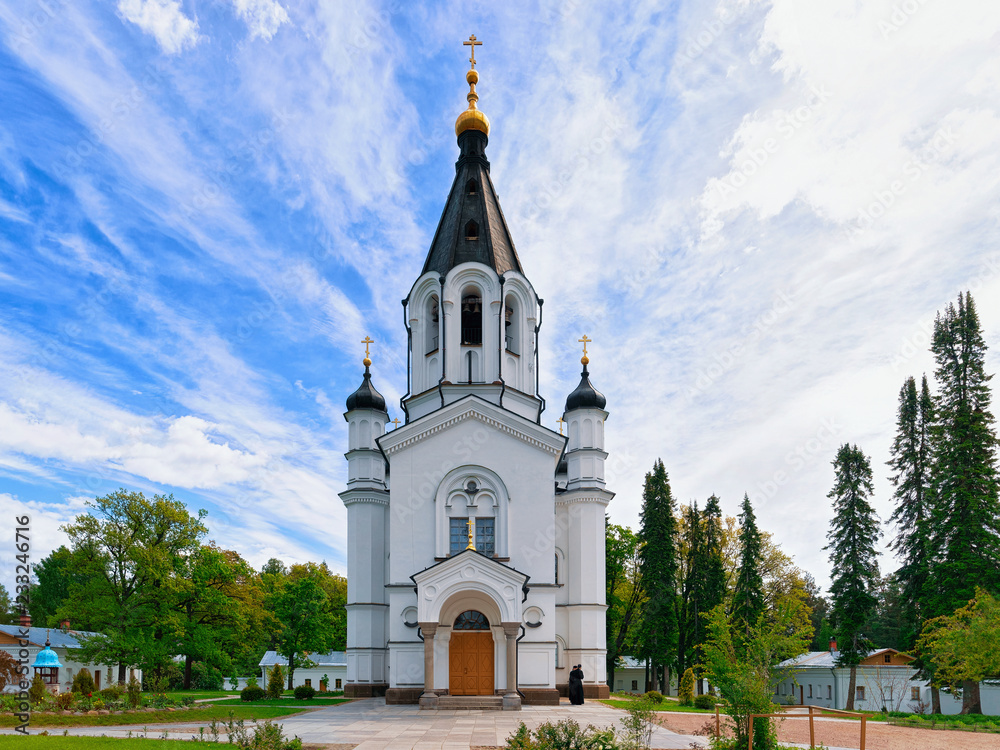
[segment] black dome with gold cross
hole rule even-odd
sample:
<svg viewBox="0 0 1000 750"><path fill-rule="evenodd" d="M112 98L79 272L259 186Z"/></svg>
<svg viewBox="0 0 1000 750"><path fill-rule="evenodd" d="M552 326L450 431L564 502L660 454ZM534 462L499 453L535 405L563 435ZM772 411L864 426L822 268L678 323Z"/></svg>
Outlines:
<svg viewBox="0 0 1000 750"><path fill-rule="evenodd" d="M490 166L485 151L488 142L489 120L477 107L478 97L475 87L479 80L474 52L479 44L474 35L464 44L473 50L466 79L471 88L467 96L469 106L458 118L455 125L460 153L456 166L456 175L421 273L435 271L443 275L463 262L478 262L488 266L500 275L512 270L522 274L521 265L489 174Z"/></svg>

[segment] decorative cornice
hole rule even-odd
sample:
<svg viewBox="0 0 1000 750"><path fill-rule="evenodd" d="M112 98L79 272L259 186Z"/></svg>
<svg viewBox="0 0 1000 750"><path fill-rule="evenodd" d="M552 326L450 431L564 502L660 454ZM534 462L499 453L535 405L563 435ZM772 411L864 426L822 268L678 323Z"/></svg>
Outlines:
<svg viewBox="0 0 1000 750"><path fill-rule="evenodd" d="M389 493L385 490L363 489L350 489L338 494L346 507L357 504L372 504L389 506Z"/></svg>
<svg viewBox="0 0 1000 750"><path fill-rule="evenodd" d="M448 419L415 432L411 435L392 446L384 448L386 454L391 455L411 445L468 419L474 419L484 424L542 450L554 456L558 456L561 452L561 446L555 446L531 436L516 427L488 414L482 409L482 405L473 401L467 404L463 410Z"/></svg>
<svg viewBox="0 0 1000 750"><path fill-rule="evenodd" d="M604 490L589 488L587 489L577 489L565 492L556 497L555 502L556 506L566 506L576 504L595 504L607 506L614 496L614 493Z"/></svg>

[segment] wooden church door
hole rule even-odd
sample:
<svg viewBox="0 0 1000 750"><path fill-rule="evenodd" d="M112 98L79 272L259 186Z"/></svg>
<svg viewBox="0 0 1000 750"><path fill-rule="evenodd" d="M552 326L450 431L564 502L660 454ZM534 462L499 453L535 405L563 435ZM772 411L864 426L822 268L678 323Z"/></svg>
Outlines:
<svg viewBox="0 0 1000 750"><path fill-rule="evenodd" d="M488 621L482 613L471 610L462 613L455 621L449 643L449 695L494 695L494 644Z"/></svg>

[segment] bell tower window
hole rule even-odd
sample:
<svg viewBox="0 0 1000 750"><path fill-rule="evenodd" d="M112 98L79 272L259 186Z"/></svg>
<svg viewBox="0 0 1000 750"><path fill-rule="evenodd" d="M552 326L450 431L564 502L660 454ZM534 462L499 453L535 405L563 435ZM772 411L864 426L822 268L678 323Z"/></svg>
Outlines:
<svg viewBox="0 0 1000 750"><path fill-rule="evenodd" d="M425 332L426 330L425 352L428 354L439 349L439 304L437 295L432 295L428 301L425 317Z"/></svg>
<svg viewBox="0 0 1000 750"><path fill-rule="evenodd" d="M466 194L470 195L474 195L478 194L479 190L478 182L474 179L470 179L466 185Z"/></svg>
<svg viewBox="0 0 1000 750"><path fill-rule="evenodd" d="M519 354L519 335L520 337L519 322L520 319L517 302L513 296L506 296L504 311L505 321L505 350L513 354Z"/></svg>
<svg viewBox="0 0 1000 750"><path fill-rule="evenodd" d="M466 345L481 345L483 340L483 321L481 296L477 293L467 293L463 295L461 311L461 344Z"/></svg>
<svg viewBox="0 0 1000 750"><path fill-rule="evenodd" d="M478 223L471 219L465 226L465 239L469 241L478 240L479 238L479 227Z"/></svg>

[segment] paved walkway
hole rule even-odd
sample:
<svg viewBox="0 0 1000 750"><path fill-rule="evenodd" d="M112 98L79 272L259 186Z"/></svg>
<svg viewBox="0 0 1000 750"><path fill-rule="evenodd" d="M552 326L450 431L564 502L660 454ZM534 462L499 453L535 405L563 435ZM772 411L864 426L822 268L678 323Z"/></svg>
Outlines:
<svg viewBox="0 0 1000 750"><path fill-rule="evenodd" d="M356 744L359 750L459 750L473 746L503 746L507 737L516 730L521 720L531 729L544 722L572 718L582 726L590 724L600 728L615 726L625 713L596 702L588 702L582 706L571 706L567 701L558 706L526 706L520 712L439 710L422 712L417 706L386 706L384 699L365 699L325 708L278 720L287 736L297 735L306 743ZM658 726L654 731L651 747L664 750L687 750L694 743L704 748L709 743L703 738L681 735ZM186 739L198 733L199 724L179 724L170 726L150 725L146 730L149 737L162 737L165 730L170 738ZM134 736L142 726L69 728L69 734L125 736L131 731Z"/></svg>

